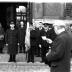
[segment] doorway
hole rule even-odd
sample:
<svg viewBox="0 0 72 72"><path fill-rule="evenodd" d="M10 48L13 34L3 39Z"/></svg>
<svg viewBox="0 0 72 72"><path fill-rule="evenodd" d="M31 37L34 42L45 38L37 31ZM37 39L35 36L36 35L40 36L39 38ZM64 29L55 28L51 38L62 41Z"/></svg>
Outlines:
<svg viewBox="0 0 72 72"><path fill-rule="evenodd" d="M32 18L31 20L32 16L31 18L32 14L31 9L32 9L30 5L32 3L24 2L25 3L21 2L0 2L0 22L1 22L4 29L6 31L8 27L8 23L9 24L11 20L14 20L16 24L16 8L20 6L25 6L26 8L26 17L27 15L26 19L27 17L26 21L30 21L31 23Z"/></svg>

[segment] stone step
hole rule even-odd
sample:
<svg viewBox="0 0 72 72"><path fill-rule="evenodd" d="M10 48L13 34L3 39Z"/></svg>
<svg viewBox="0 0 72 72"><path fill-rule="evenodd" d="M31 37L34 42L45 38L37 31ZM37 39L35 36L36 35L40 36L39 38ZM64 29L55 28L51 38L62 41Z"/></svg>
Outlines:
<svg viewBox="0 0 72 72"><path fill-rule="evenodd" d="M27 54L21 53L19 54L17 54L16 57L16 61L19 62L27 62L26 55ZM0 62L8 62L10 57L10 55L8 54L0 54ZM40 62L42 60L41 57L38 57L34 56L34 61L37 62L37 61Z"/></svg>
<svg viewBox="0 0 72 72"><path fill-rule="evenodd" d="M24 62L23 64L23 62L19 62L15 63L11 62L12 63L0 63L0 72L49 72L50 70L49 66L46 65L41 63L28 63Z"/></svg>
<svg viewBox="0 0 72 72"><path fill-rule="evenodd" d="M43 63L38 62L37 60L41 60L40 57L37 57L37 58L35 57L35 59L36 61L33 63L31 61L30 63L27 63L27 62L16 62L15 64L14 62L0 62L0 72L50 72L50 67L48 65L46 65ZM72 59L71 59L71 63L70 63L71 64L70 72L72 72ZM0 60L3 56L0 57ZM4 59L4 58L3 58ZM39 59L38 59L39 58Z"/></svg>

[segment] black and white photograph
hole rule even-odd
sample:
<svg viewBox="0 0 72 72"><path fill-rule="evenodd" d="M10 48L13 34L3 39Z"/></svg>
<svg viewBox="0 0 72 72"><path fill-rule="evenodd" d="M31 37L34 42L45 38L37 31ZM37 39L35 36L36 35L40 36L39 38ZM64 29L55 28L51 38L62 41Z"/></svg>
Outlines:
<svg viewBox="0 0 72 72"><path fill-rule="evenodd" d="M52 2L40 2L34 1L36 2L28 1L14 1L10 0L12 1L0 1L0 72L72 72L72 2Z"/></svg>

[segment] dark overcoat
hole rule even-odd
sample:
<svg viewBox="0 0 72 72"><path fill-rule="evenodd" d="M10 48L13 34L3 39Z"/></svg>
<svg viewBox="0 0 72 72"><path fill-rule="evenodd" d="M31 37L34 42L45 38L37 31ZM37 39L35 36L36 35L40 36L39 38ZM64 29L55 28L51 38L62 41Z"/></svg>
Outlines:
<svg viewBox="0 0 72 72"><path fill-rule="evenodd" d="M52 45L51 51L46 57L48 62L50 62L51 70L51 72L70 72L70 61L71 55L72 41L72 34L65 31L63 32L59 35L57 37L54 41Z"/></svg>
<svg viewBox="0 0 72 72"><path fill-rule="evenodd" d="M8 53L11 54L16 54L18 51L18 47L17 49L18 45L17 47L18 39L18 30L14 29L15 30L8 29L6 32L5 38L6 42L8 45Z"/></svg>
<svg viewBox="0 0 72 72"><path fill-rule="evenodd" d="M26 27L22 27L24 28L19 28L18 31L18 42L23 45L24 43L25 45L25 41L26 31Z"/></svg>

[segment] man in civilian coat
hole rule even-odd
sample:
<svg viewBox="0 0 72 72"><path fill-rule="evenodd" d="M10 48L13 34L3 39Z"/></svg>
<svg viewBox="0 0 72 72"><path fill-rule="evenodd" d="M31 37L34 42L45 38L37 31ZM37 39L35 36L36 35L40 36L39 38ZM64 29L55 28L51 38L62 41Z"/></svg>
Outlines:
<svg viewBox="0 0 72 72"><path fill-rule="evenodd" d="M8 47L8 52L10 55L10 57L9 62L14 61L15 63L15 57L18 51L18 45L17 47L18 39L18 30L13 27L15 26L13 21L12 23L11 21L10 26L10 30L9 28L6 32L5 38L6 42L6 44Z"/></svg>
<svg viewBox="0 0 72 72"><path fill-rule="evenodd" d="M52 44L52 47L46 55L47 61L48 61L51 68L51 72L70 72L70 59L71 55L72 41L72 34L69 32L65 31L65 24L61 21L58 22L60 23L55 23L54 26L55 33L58 35Z"/></svg>

